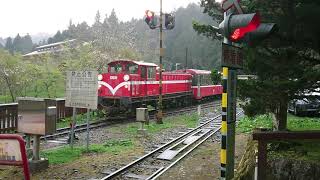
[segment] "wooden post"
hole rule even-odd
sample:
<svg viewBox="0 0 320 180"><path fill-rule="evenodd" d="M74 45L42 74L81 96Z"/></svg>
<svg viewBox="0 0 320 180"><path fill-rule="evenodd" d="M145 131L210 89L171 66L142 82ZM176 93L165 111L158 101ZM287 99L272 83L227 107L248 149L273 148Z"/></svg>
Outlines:
<svg viewBox="0 0 320 180"><path fill-rule="evenodd" d="M266 179L266 173L265 169L266 171L267 161L267 143L265 141L261 140L259 140L258 143L258 178L259 180L263 180Z"/></svg>

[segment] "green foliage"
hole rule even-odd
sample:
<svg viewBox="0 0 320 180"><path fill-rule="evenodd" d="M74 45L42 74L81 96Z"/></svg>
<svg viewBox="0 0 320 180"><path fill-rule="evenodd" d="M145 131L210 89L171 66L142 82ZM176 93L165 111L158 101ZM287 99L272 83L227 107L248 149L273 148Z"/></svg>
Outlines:
<svg viewBox="0 0 320 180"><path fill-rule="evenodd" d="M68 118L62 119L56 124L58 129L59 128L69 127L70 122L72 122L72 117L70 117ZM84 114L78 114L76 117L76 125L83 124L87 122L87 115L86 113ZM100 118L99 118L97 113L93 112L90 113L90 117L89 121L90 123L93 122L100 120Z"/></svg>
<svg viewBox="0 0 320 180"><path fill-rule="evenodd" d="M296 130L320 130L320 118L318 117L310 118L312 117L299 117L289 114L288 115L288 129L291 130L295 131Z"/></svg>
<svg viewBox="0 0 320 180"><path fill-rule="evenodd" d="M217 69L212 69L211 72L211 79L214 85L215 84L221 84L221 75L220 71L216 70Z"/></svg>
<svg viewBox="0 0 320 180"><path fill-rule="evenodd" d="M245 72L249 74L256 74L259 79L253 79L245 83L238 93L243 97L248 98L259 99L265 104L266 110L275 114L279 123L286 124L286 120L287 102L306 90L313 90L319 86L320 68L319 49L319 45L311 42L320 40L318 25L310 21L314 15L319 14L320 4L307 1L289 1L285 3L276 2L246 1L249 11L259 11L264 21L277 23L279 27L279 32L254 48L247 48L245 54L247 55L246 60ZM306 10L308 6L311 12L317 11L317 14L310 15Z"/></svg>
<svg viewBox="0 0 320 180"><path fill-rule="evenodd" d="M196 126L198 122L198 116L195 114L191 114L193 115L184 115L175 117L165 118L163 122L163 124L156 124L156 122L150 122L149 125L145 125L144 127L148 133L157 133L163 130L167 129L181 126L191 128L196 127ZM142 123L136 123L132 125L129 125L125 130L125 132L131 135L137 135L139 129L141 125L140 124Z"/></svg>
<svg viewBox="0 0 320 180"><path fill-rule="evenodd" d="M20 96L47 97L51 98L56 97L63 97L64 93L64 79L63 72L58 70L58 66L55 59L51 56L47 55L42 56L40 60L34 59L26 60L22 60L21 54L16 54L12 55L7 51L0 50L0 81L3 85L0 90L3 94L0 96L10 96L11 98L10 102L15 102L16 97ZM8 103L7 99L4 100Z"/></svg>
<svg viewBox="0 0 320 180"><path fill-rule="evenodd" d="M267 128L272 129L272 117L268 115L259 115L252 118L247 116L243 117L239 122L237 127L237 131L245 133L250 133L255 128ZM288 116L288 129L292 131L314 130L320 130L320 118L300 117L294 116L290 114Z"/></svg>
<svg viewBox="0 0 320 180"><path fill-rule="evenodd" d="M80 146L74 147L72 150L69 146L65 146L58 149L51 150L47 150L42 152L41 153L42 156L48 158L50 164L59 164L71 162L79 158L85 154L86 153L88 153L85 146ZM134 148L134 144L131 140L125 139L123 140L111 140L106 142L102 144L93 144L89 146L89 153L106 153L113 154L120 153L127 150Z"/></svg>
<svg viewBox="0 0 320 180"><path fill-rule="evenodd" d="M210 70L210 69L219 67L219 62L221 54L219 41L213 40L215 41L210 40L203 36L199 36L196 31L192 27L193 21L197 21L205 23L209 23L211 21L209 16L200 13L201 9L198 5L194 4L190 4L185 8L180 8L176 10L175 15L176 23L174 29L165 31L165 37L164 41L166 46L166 54L165 52L164 60L166 67L174 67L175 63L181 63L184 67L186 63L186 48L188 48L187 68L194 68Z"/></svg>
<svg viewBox="0 0 320 180"><path fill-rule="evenodd" d="M111 13L102 18L99 11L97 13L95 17L95 21L91 27L85 22L78 24L73 24L71 20L68 29L61 32L59 31L52 37L48 39L48 43L52 43L75 38L79 40L88 42L92 47L90 53L96 55L93 62L98 70L102 70L104 65L110 61L121 58L126 59L131 59L142 60L150 62L158 62L159 58L157 54L159 46L159 32L156 30L150 30L148 26L143 19L133 19L127 22L120 22L116 13L113 9ZM194 68L209 69L219 66L220 52L218 41L212 41L202 36L198 36L192 27L192 21L206 22L210 21L209 16L202 14L199 6L195 4L191 4L185 8L180 8L173 12L177 21L175 28L169 31L164 31L164 43L166 47L166 52L163 61L165 69L171 69L175 63L185 64L185 49L189 48L188 59L188 68Z"/></svg>
<svg viewBox="0 0 320 180"><path fill-rule="evenodd" d="M270 116L266 115L260 115L253 118L251 118L247 116L243 117L239 122L237 127L237 131L243 133L251 133L254 128L272 128L272 119Z"/></svg>
<svg viewBox="0 0 320 180"><path fill-rule="evenodd" d="M274 113L279 125L277 128L281 130L286 128L286 123L287 119L286 114L288 101L296 96L307 90L312 91L320 86L319 80L320 74L320 50L319 52L320 41L319 24L313 22L313 17L320 14L320 2L306 1L301 0L295 1L286 0L282 1L268 1L246 0L240 2L245 12L258 12L261 16L262 21L276 23L280 30L266 41L262 42L255 47L249 47L244 49L245 59L245 64L244 73L257 75L258 79L252 79L242 83L239 87L239 93L243 101L249 99L247 110L252 111L246 113L251 114L258 114L265 111ZM201 6L204 7L204 13L208 13L214 20L219 19L219 13L220 7L216 4L214 0L201 0ZM201 25L194 22L194 27L199 33L216 39L216 30L209 25ZM261 106L256 113L252 112L257 105Z"/></svg>
<svg viewBox="0 0 320 180"><path fill-rule="evenodd" d="M293 141L289 141L283 142L285 141L278 142L274 142L269 146L268 153L268 157L273 158L279 159L279 157L283 157L288 159L313 162L318 163L319 163L320 159L320 141L318 140L305 140L297 141L299 140L295 140Z"/></svg>
<svg viewBox="0 0 320 180"><path fill-rule="evenodd" d="M8 37L5 45L5 49L9 51L12 55L15 52L21 53L25 54L23 53L31 52L31 51L33 48L33 43L30 35L28 33L27 35L22 37L18 34L17 35L12 41L12 38L10 37Z"/></svg>

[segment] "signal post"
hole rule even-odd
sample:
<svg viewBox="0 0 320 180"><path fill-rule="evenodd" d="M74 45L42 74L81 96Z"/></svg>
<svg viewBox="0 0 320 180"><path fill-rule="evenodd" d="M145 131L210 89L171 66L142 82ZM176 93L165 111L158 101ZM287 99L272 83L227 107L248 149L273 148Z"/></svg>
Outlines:
<svg viewBox="0 0 320 180"><path fill-rule="evenodd" d="M170 30L174 28L175 24L175 19L173 15L171 14L166 14L168 13L163 14L162 9L162 0L160 0L160 14L159 19L160 23L158 27L157 20L158 18L153 11L147 10L146 9L145 16L145 21L148 25L150 29L155 29L159 27L160 34L160 38L159 49L160 47L159 65L160 69L159 74L159 91L158 108L157 119L157 123L162 124L162 110L163 102L162 91L163 87L162 80L162 75L163 63L162 61L164 53L163 42L163 15L165 15L165 29Z"/></svg>
<svg viewBox="0 0 320 180"><path fill-rule="evenodd" d="M160 45L159 43L160 48L160 52L159 61L160 65L159 80L159 93L158 110L157 119L157 123L161 124L163 123L162 118L163 114L162 116L162 68L163 70L162 63L162 57L164 53L163 52L162 43L163 37L162 30L163 32L162 25L162 0L160 0L160 25L159 29L160 33Z"/></svg>
<svg viewBox="0 0 320 180"><path fill-rule="evenodd" d="M221 63L223 70L223 83L222 106L221 144L221 151L220 155L221 167L221 179L231 180L234 176L234 165L235 143L236 108L236 97L237 75L237 69L241 69L243 66L243 54L240 46L243 44L251 45L258 41L266 38L277 29L275 23L260 23L260 17L258 13L245 14L244 15L238 0L226 0L222 2L222 8L224 11L224 20L220 23L219 27L212 27L225 37L222 46L222 56Z"/></svg>

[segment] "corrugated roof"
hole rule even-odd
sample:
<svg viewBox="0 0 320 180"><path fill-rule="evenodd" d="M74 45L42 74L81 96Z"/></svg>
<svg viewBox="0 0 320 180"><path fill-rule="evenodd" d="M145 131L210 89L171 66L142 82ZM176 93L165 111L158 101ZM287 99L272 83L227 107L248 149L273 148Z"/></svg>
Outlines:
<svg viewBox="0 0 320 180"><path fill-rule="evenodd" d="M72 42L76 40L77 39L73 39L69 40L61 42L53 43L41 46L36 47L36 50L50 47L64 44Z"/></svg>

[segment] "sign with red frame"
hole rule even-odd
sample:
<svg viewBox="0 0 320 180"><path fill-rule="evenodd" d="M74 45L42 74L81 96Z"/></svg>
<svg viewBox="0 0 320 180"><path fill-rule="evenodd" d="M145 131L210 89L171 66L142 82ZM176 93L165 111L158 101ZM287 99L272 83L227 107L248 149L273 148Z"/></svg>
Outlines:
<svg viewBox="0 0 320 180"><path fill-rule="evenodd" d="M25 180L30 180L30 176L28 164L28 161L26 153L25 143L23 139L20 135L12 134L0 134L0 165L19 166L23 167Z"/></svg>

